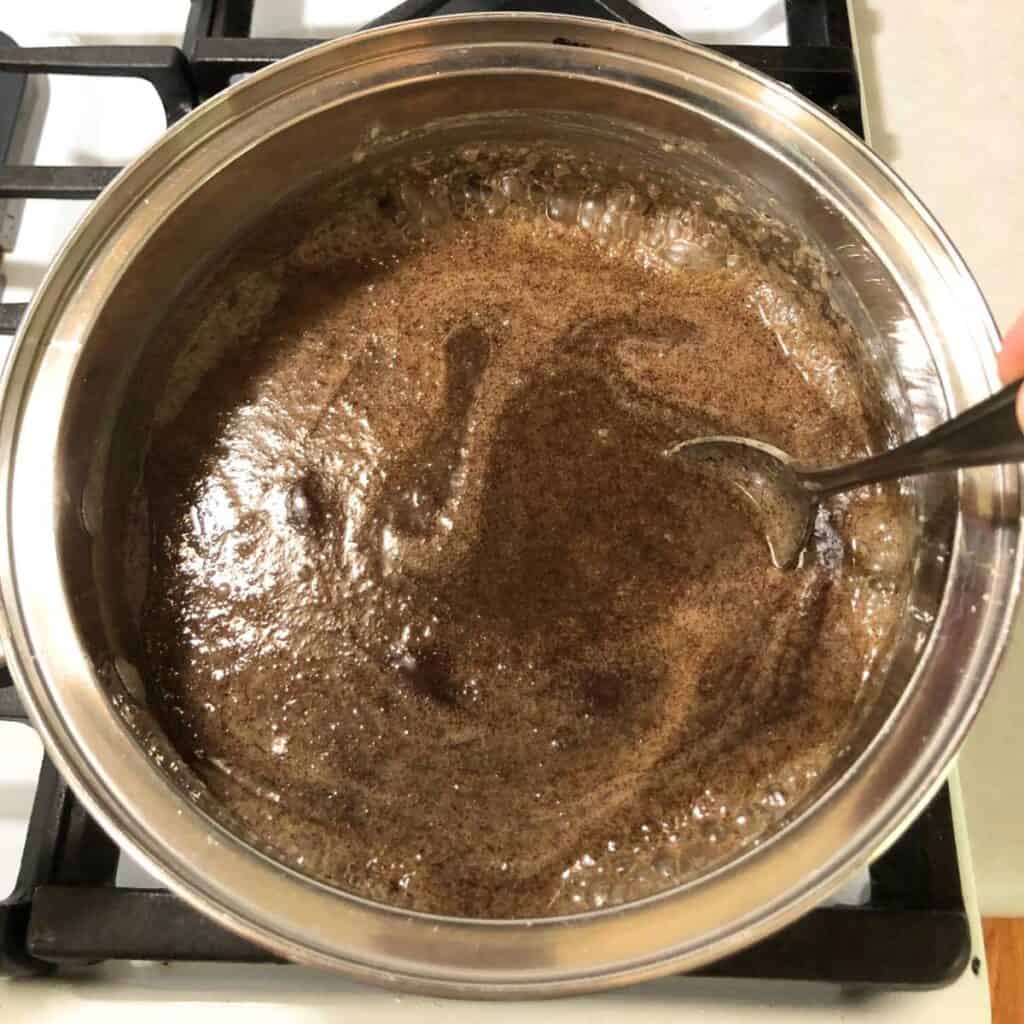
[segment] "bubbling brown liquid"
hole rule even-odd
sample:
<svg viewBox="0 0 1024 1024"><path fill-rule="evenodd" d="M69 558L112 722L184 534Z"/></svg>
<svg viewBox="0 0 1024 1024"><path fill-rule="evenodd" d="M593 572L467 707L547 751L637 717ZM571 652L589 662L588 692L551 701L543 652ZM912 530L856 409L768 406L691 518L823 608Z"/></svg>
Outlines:
<svg viewBox="0 0 1024 1024"><path fill-rule="evenodd" d="M434 167L397 171L340 191L336 215L234 282L190 328L155 428L145 474L152 556L142 617L149 690L172 741L217 798L279 857L352 892L413 909L485 917L521 917L587 910L639 897L685 880L765 833L811 790L846 742L903 608L906 545L898 496L877 488L823 511L800 569L777 571L744 503L727 485L662 455L672 443L701 433L755 435L813 462L854 457L878 441L845 340L821 303L762 266L699 209L655 200L638 188L582 187L571 177L481 147Z"/></svg>

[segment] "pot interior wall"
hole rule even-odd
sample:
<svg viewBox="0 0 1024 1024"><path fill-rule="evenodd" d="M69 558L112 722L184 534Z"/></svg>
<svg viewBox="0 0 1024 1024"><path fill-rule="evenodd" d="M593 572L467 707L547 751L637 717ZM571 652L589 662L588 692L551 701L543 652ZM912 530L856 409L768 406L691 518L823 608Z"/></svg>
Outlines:
<svg viewBox="0 0 1024 1024"><path fill-rule="evenodd" d="M445 80L427 79L311 111L243 153L226 155L219 172L195 183L186 202L168 211L160 227L127 255L118 284L93 324L63 416L60 474L65 486L59 546L67 593L71 596L80 633L112 696L132 704L136 738L163 752L176 784L191 784L144 709L144 686L135 667L139 641L121 557L126 517L145 456L148 427L169 380L183 334L165 325L187 320L211 273L242 237L252 239L273 209L342 175L367 173L378 161L482 138L546 140L584 149L631 168L648 167L676 179L693 196L732 220L770 256L810 279L821 281L837 314L852 323L885 427L892 440L926 431L944 412L942 390L923 335L893 276L848 214L789 164L785 154L726 128L711 108L688 108L595 81L500 72ZM830 777L822 779L819 798L882 729L907 686L940 599L956 506L955 481L938 477L915 482L906 489L920 523L906 617L875 703ZM205 807L215 817L223 817L216 806Z"/></svg>

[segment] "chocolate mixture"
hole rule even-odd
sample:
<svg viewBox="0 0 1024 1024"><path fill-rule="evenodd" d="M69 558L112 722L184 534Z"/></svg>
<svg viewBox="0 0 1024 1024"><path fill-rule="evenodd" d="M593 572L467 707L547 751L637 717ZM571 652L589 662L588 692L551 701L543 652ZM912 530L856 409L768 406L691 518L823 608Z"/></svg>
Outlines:
<svg viewBox="0 0 1024 1024"><path fill-rule="evenodd" d="M662 454L674 442L702 433L752 434L814 462L854 457L877 441L841 331L812 298L762 267L698 209L654 201L637 189L575 191L472 151L453 172L423 169L344 193L337 217L235 284L191 330L153 437L145 474L152 556L142 620L150 692L171 739L212 792L285 860L351 891L408 908L465 915L518 917L571 912L642 896L685 879L761 834L812 788L845 742L902 608L901 506L880 488L822 513L801 568L787 574L774 568L748 509L728 485Z"/></svg>

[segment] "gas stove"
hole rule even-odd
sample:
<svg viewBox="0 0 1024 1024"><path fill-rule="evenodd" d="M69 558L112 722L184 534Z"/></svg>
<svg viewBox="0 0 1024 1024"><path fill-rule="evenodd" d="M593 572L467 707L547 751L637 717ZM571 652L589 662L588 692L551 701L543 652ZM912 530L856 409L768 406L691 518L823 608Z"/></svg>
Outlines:
<svg viewBox="0 0 1024 1024"><path fill-rule="evenodd" d="M532 10L605 18L706 43L796 88L860 135L865 133L851 19L843 0L753 0L726 4L611 0L407 0L403 3L260 3L250 0L178 0L136 12L132 4L68 5L40 0L35 10L0 23L0 64L0 247L0 335L12 335L59 242L118 169L176 120L238 78L332 35L413 18L473 11ZM44 756L5 673L0 678L0 892L14 890L0 906L0 976L115 979L113 985L153 986L152 963L174 963L191 983L237 991L237 964L268 964L272 957L198 914L138 869L95 824ZM845 1005L852 986L869 1001L950 984L978 969L961 867L953 810L957 795L945 786L904 835L833 900L766 941L700 971L733 1000L738 992L784 992L793 1007ZM656 990L659 1007L673 990L681 1006L693 1006L709 983L690 976L635 989L623 1004L650 1009L635 992ZM337 981L288 965L282 987L297 992L312 984L337 993ZM163 1006L166 994L159 981L154 999Z"/></svg>

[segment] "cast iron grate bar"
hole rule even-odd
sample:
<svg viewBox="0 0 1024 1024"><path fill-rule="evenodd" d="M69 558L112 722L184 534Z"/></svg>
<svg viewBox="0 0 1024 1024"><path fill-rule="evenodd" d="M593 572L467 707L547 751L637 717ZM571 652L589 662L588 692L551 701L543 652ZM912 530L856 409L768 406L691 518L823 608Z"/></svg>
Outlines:
<svg viewBox="0 0 1024 1024"><path fill-rule="evenodd" d="M850 49L852 45L851 19L844 0L786 0L785 7L789 43L796 46L809 45L827 45Z"/></svg>
<svg viewBox="0 0 1024 1024"><path fill-rule="evenodd" d="M970 957L970 934L965 914L949 911L923 911L854 908L819 908L765 941L695 972L699 976L734 978L748 977L793 981L824 981L837 984L887 988L932 988L951 983L963 973Z"/></svg>
<svg viewBox="0 0 1024 1024"><path fill-rule="evenodd" d="M47 885L36 888L27 931L27 950L33 959L53 964L91 963L102 960L205 961L253 963L285 962L222 927L164 890Z"/></svg>
<svg viewBox="0 0 1024 1024"><path fill-rule="evenodd" d="M196 98L186 58L176 46L76 46L59 47L0 47L0 71L115 77L135 77L149 82L155 89L163 106L168 125L172 124L195 107Z"/></svg>
<svg viewBox="0 0 1024 1024"><path fill-rule="evenodd" d="M8 159L9 151L15 132L15 128L25 89L25 74L10 73L0 76L0 164ZM13 48L15 44L12 38L0 32L0 54L9 47Z"/></svg>
<svg viewBox="0 0 1024 1024"><path fill-rule="evenodd" d="M6 303L0 305L0 335L15 334L18 328L27 308L27 303Z"/></svg>
<svg viewBox="0 0 1024 1024"><path fill-rule="evenodd" d="M841 45L838 39L832 40L829 12L835 5L827 0L785 0L785 12L789 45L797 47L810 45L825 46L833 43Z"/></svg>
<svg viewBox="0 0 1024 1024"><path fill-rule="evenodd" d="M19 118L27 88L27 76L23 73L0 73L0 167L10 159L15 146ZM10 202L0 197L0 254L13 248L15 244L24 204L16 201ZM0 32L0 50L17 45L11 37ZM0 274L0 293L5 282Z"/></svg>
<svg viewBox="0 0 1024 1024"><path fill-rule="evenodd" d="M34 894L38 886L51 880L62 841L65 823L72 798L69 789L48 758L44 758L39 774L19 872L13 892L0 906L0 974L19 975L48 973L53 965L33 958L28 950L27 935Z"/></svg>
<svg viewBox="0 0 1024 1024"><path fill-rule="evenodd" d="M122 168L116 167L54 167L30 165L0 165L0 198L74 199L89 200L96 198Z"/></svg>
<svg viewBox="0 0 1024 1024"><path fill-rule="evenodd" d="M28 722L27 716L21 704L17 691L12 684L6 669L1 669L0 675L0 721L15 721Z"/></svg>
<svg viewBox="0 0 1024 1024"><path fill-rule="evenodd" d="M697 976L749 977L876 986L935 986L961 975L970 954L965 916L948 911L825 908L814 910L778 934L742 952L694 972ZM27 951L33 959L54 965L90 963L101 960L204 961L264 963L285 962L227 930L166 892L155 890L46 885L37 888L27 928ZM927 944L927 956L922 959L919 939ZM849 951L837 957L836 949Z"/></svg>

